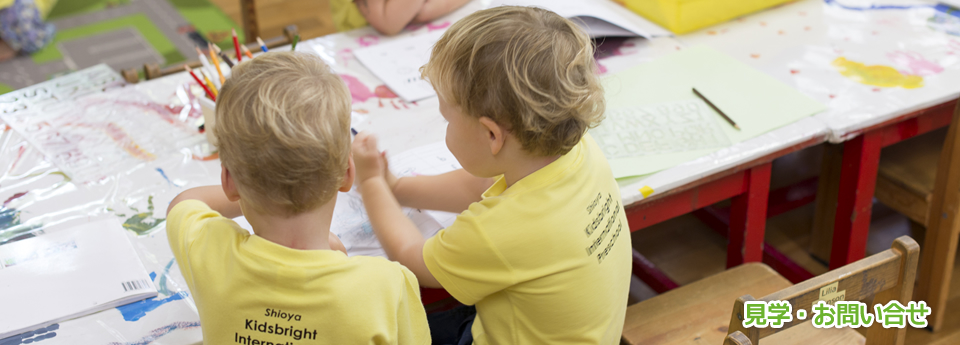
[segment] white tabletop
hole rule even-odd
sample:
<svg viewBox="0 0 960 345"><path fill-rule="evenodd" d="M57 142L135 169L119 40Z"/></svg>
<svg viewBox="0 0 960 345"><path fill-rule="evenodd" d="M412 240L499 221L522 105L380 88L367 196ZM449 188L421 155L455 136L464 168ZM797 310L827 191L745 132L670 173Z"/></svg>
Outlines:
<svg viewBox="0 0 960 345"><path fill-rule="evenodd" d="M635 180L622 183L621 193L626 206L643 201L639 188L649 185L658 195L801 143L846 140L845 135L894 116L956 97L960 83L947 83L946 76L957 73L957 58L949 52L960 54L960 40L927 28L925 22L933 10L926 8L870 12L847 10L816 0L806 0L784 6L677 38L630 39L598 61L604 73L613 73L693 44L708 44L770 74L829 106L827 111L681 165ZM0 219L1 236L12 229L53 231L101 217L117 217L147 231L131 236L147 269L157 274L156 282L162 291L158 302L144 306L143 316L131 321L115 309L58 324L56 336L38 340L49 332L31 338L42 344L119 343L153 340L153 344L181 344L201 341L198 318L191 298L176 299L177 293L188 293L168 246L162 221L167 203L185 188L219 183L219 161L201 143L126 170L113 172L110 178L93 183L75 183L14 131L7 129L0 136L0 200L6 200ZM443 140L444 123L441 119L435 98L409 104L395 97L351 55L354 49L395 39L381 37L368 28L307 40L298 45L298 50L318 53L351 84L359 128L379 133L382 147L392 154ZM840 56L869 64L895 64L904 61L903 71L940 71L924 77L924 86L916 89L882 88L878 91L843 77L830 63ZM192 107L197 105L183 98L185 87L200 95L188 76L182 73L112 91L121 99L126 91L140 93L151 100L151 106ZM475 1L455 13L430 24L408 30L398 36L417 35L444 28L456 18L487 5L488 1Z"/></svg>

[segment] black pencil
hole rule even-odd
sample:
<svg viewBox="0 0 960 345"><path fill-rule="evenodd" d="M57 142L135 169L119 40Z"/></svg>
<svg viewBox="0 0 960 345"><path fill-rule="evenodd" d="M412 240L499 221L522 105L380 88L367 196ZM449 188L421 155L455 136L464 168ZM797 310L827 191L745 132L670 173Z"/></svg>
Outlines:
<svg viewBox="0 0 960 345"><path fill-rule="evenodd" d="M740 127L729 117L717 107L713 103L700 93L694 88L692 90L696 96L697 96L701 99L709 106L718 113L731 125L736 129L740 131Z"/></svg>

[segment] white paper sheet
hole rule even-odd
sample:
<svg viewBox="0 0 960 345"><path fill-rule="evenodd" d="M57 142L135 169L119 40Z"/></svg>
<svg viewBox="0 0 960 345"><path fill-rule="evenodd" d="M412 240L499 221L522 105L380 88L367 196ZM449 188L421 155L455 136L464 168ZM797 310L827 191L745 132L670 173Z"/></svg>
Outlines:
<svg viewBox="0 0 960 345"><path fill-rule="evenodd" d="M445 31L437 31L431 33L403 38L354 51L354 56L375 75L381 80L397 95L407 102L412 102L434 96L435 92L430 83L421 78L419 69L428 62L432 47Z"/></svg>

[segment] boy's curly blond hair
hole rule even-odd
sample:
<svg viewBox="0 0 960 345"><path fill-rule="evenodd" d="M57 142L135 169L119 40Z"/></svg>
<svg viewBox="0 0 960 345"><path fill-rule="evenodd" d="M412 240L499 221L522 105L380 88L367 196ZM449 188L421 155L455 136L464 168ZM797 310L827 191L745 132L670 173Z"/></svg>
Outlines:
<svg viewBox="0 0 960 345"><path fill-rule="evenodd" d="M602 119L605 106L603 91L597 75L592 43L587 35L574 23L550 11L532 7L502 6L476 12L458 21L447 30L434 47L429 62L421 68L422 76L431 82L441 98L473 117L488 117L509 130L520 142L524 150L537 155L548 156L566 153L579 142L587 129L596 125Z"/></svg>
<svg viewBox="0 0 960 345"><path fill-rule="evenodd" d="M224 83L217 102L214 133L218 141L221 161L231 174L243 199L259 210L273 214L294 215L314 209L330 200L341 185L347 169L350 149L350 127L351 95L342 80L316 55L293 52L269 52L236 66L232 71L232 76Z"/></svg>

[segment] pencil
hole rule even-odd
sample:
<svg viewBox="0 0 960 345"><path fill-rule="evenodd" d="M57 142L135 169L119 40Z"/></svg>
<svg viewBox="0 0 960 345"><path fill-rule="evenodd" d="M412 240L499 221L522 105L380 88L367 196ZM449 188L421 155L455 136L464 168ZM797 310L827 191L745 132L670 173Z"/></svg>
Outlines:
<svg viewBox="0 0 960 345"><path fill-rule="evenodd" d="M700 93L693 87L692 91L709 106L718 113L731 125L736 129L740 131L740 127L729 117L717 107L713 103Z"/></svg>
<svg viewBox="0 0 960 345"><path fill-rule="evenodd" d="M246 46L241 45L241 48L245 56L246 56L251 59L253 59L253 55L252 54Z"/></svg>
<svg viewBox="0 0 960 345"><path fill-rule="evenodd" d="M237 34L235 29L232 29L232 38L234 45L236 57L238 61L237 60L238 64L242 59L242 57L238 40Z"/></svg>
<svg viewBox="0 0 960 345"><path fill-rule="evenodd" d="M216 97L214 96L212 92L188 66L184 65L184 68L193 78L205 91L210 99L216 101Z"/></svg>
<svg viewBox="0 0 960 345"><path fill-rule="evenodd" d="M356 130L352 127L350 128L351 132L354 136L358 134L357 130Z"/></svg>
<svg viewBox="0 0 960 345"><path fill-rule="evenodd" d="M225 83L225 78L223 73L222 72L219 61L216 56L215 51L212 44L208 43L208 50L211 60L214 65L219 76L219 79L222 85L223 84Z"/></svg>
<svg viewBox="0 0 960 345"><path fill-rule="evenodd" d="M203 70L207 71L212 77L214 75L214 69L211 65L209 61L203 53L199 48L200 47L195 47L200 61L203 66ZM222 87L218 79L212 78L214 84L216 88Z"/></svg>
<svg viewBox="0 0 960 345"><path fill-rule="evenodd" d="M256 39L259 44L262 51L264 52L268 52L268 49L266 45L263 40L259 37L256 38Z"/></svg>
<svg viewBox="0 0 960 345"><path fill-rule="evenodd" d="M224 61L228 66L229 67L233 69L234 65L231 59L224 53L221 50L217 45L212 45L212 46L216 51L216 52Z"/></svg>
<svg viewBox="0 0 960 345"><path fill-rule="evenodd" d="M292 42L292 46L291 51L295 51L296 46L300 39L300 37L299 35L295 35Z"/></svg>
<svg viewBox="0 0 960 345"><path fill-rule="evenodd" d="M218 90L216 86L213 83L206 72L201 69L201 74L206 84L210 89L214 97L218 97Z"/></svg>

